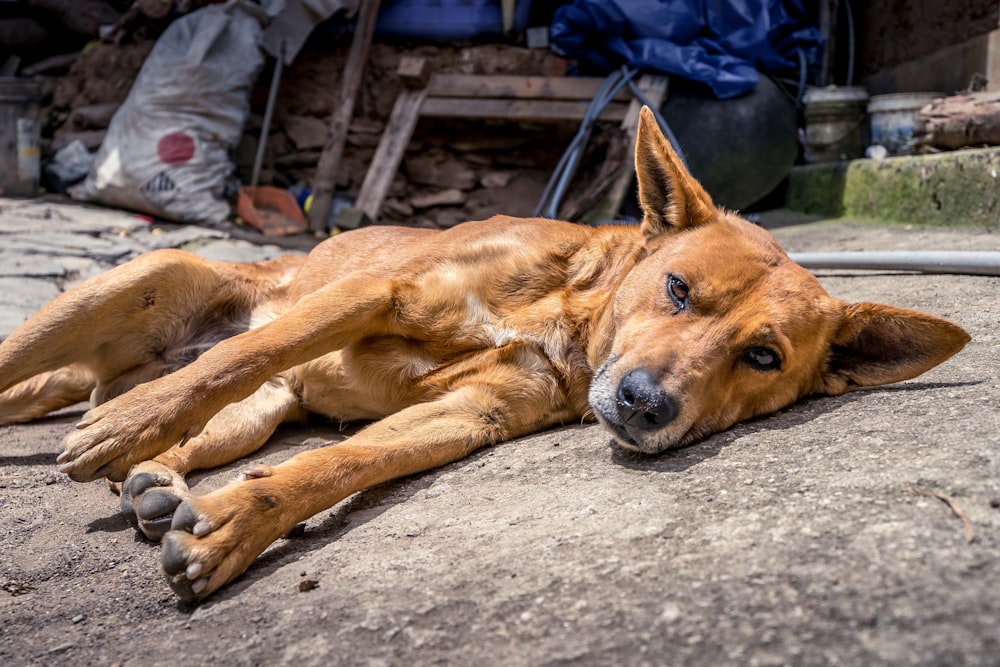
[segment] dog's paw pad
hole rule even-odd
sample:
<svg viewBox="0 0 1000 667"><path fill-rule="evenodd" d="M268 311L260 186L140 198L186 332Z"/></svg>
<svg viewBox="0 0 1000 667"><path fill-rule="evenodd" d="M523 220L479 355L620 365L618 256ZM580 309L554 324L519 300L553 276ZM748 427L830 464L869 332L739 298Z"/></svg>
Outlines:
<svg viewBox="0 0 1000 667"><path fill-rule="evenodd" d="M174 509L171 529L162 539L161 566L171 587L179 597L189 601L205 597L245 571L256 557L292 526L286 525L288 517L275 510L276 502L260 502L261 492L270 500L273 495L260 485L266 480L255 480L251 482L236 482L203 496L188 498Z"/></svg>
<svg viewBox="0 0 1000 667"><path fill-rule="evenodd" d="M165 535L162 541L161 568L167 576L168 584L178 597L186 601L195 601L207 593L213 572L206 572L206 564L197 560L190 542L192 535L184 529L177 529L177 515L181 517L180 523L187 525L194 521L194 526L204 522L188 515L193 513L189 503L183 503L175 515L175 529Z"/></svg>
<svg viewBox="0 0 1000 667"><path fill-rule="evenodd" d="M195 525L200 522L200 518L190 502L185 502L178 506L173 515L172 528L176 530L192 532Z"/></svg>
<svg viewBox="0 0 1000 667"><path fill-rule="evenodd" d="M168 576L175 577L179 575L185 574L190 564L188 561L189 556L182 543L182 534L178 533L174 534L172 533L165 536L162 541L161 564L163 570Z"/></svg>
<svg viewBox="0 0 1000 667"><path fill-rule="evenodd" d="M122 512L131 525L150 540L159 541L171 527L175 510L189 495L188 488L180 475L155 462L147 462L137 467L122 486L121 503Z"/></svg>

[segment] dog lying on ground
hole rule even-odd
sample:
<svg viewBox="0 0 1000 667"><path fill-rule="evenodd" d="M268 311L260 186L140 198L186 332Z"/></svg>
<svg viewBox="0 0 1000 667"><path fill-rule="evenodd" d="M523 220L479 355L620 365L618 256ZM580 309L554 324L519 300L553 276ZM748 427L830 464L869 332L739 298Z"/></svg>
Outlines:
<svg viewBox="0 0 1000 667"><path fill-rule="evenodd" d="M644 108L637 133L636 168L644 217L640 226L588 227L550 220L498 217L441 231L373 226L330 238L307 255L251 264L215 263L181 251L154 251L69 290L30 319L0 345L0 424L26 421L89 397L94 406L66 439L58 468L75 480L122 480L122 510L143 534L162 543L162 566L175 593L188 601L206 596L243 572L264 549L298 523L371 485L453 462L481 447L584 418L596 418L622 447L652 454L687 444L746 419L778 410L806 395L838 393L915 377L959 351L970 339L962 329L944 319L885 305L831 299L812 275L791 261L767 232L720 208L689 175ZM280 465L251 468L237 481L199 498L189 494L185 474L235 461L262 446L281 422L316 412L337 420L375 420L343 443L299 453Z"/></svg>

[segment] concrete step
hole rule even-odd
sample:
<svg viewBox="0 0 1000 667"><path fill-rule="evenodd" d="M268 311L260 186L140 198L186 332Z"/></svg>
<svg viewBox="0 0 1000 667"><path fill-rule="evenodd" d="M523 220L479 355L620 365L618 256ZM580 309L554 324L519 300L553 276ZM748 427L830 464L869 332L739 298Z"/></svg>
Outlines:
<svg viewBox="0 0 1000 667"><path fill-rule="evenodd" d="M976 226L1000 232L1000 146L925 155L892 157L880 160L865 159L794 167L790 175L785 206L792 210L820 216L842 216L879 221L944 226Z"/></svg>

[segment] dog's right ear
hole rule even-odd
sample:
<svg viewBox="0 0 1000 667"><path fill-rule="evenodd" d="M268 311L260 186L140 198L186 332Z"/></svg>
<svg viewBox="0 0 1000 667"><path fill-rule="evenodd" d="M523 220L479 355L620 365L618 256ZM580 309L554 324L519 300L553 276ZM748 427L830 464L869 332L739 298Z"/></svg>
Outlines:
<svg viewBox="0 0 1000 667"><path fill-rule="evenodd" d="M970 340L968 333L956 324L942 318L894 306L863 302L844 307L838 329L832 339L823 375L823 394L838 395L859 387L868 387L898 382L915 377L944 361L962 349Z"/></svg>
<svg viewBox="0 0 1000 667"><path fill-rule="evenodd" d="M706 224L715 218L717 211L711 197L691 175L668 141L661 132L653 114L648 107L642 107L640 114L636 139L635 162L639 193L639 199L644 215L641 227L648 238L665 232L674 231Z"/></svg>

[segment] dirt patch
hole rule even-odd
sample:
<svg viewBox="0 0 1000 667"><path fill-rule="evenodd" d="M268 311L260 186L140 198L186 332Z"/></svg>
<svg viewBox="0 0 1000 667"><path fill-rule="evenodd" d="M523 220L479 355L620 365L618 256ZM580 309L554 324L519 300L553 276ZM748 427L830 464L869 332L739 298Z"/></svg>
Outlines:
<svg viewBox="0 0 1000 667"><path fill-rule="evenodd" d="M148 41L137 44L127 44L116 46L104 44L97 44L83 51L67 74L58 79L54 88L52 102L53 109L64 112L83 106L110 103L122 103L126 98L134 80L155 42Z"/></svg>

